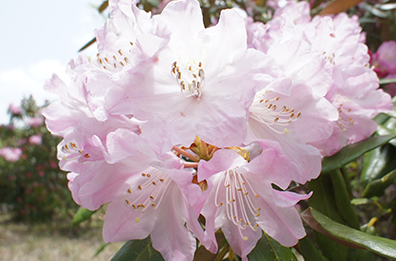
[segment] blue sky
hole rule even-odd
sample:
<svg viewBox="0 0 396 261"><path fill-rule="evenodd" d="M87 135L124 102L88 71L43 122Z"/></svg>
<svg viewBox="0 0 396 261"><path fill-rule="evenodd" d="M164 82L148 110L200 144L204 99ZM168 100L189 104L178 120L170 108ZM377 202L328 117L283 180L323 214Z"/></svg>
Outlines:
<svg viewBox="0 0 396 261"><path fill-rule="evenodd" d="M64 73L66 66L70 59L77 57L77 50L94 37L93 30L104 22L106 15L100 15L95 8L101 4L103 0L40 0L36 1L26 0L13 0L4 2L1 9L0 22L1 43L0 48L0 124L8 123L9 117L6 112L10 102L19 105L22 98L32 94L39 104L43 104L44 100L56 100L57 96L47 93L43 89L43 84L53 73L57 73L62 79L68 80ZM95 46L86 51L89 55L95 53Z"/></svg>

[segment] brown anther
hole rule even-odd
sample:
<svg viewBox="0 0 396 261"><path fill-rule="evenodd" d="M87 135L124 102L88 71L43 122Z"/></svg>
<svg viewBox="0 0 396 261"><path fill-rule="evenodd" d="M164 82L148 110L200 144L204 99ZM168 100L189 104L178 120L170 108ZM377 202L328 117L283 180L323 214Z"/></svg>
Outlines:
<svg viewBox="0 0 396 261"><path fill-rule="evenodd" d="M90 158L90 156L87 152L84 156L84 158Z"/></svg>
<svg viewBox="0 0 396 261"><path fill-rule="evenodd" d="M130 45L133 46L133 44L134 43L130 42Z"/></svg>
<svg viewBox="0 0 396 261"><path fill-rule="evenodd" d="M232 198L229 202L231 203L236 201L234 197L233 200Z"/></svg>
<svg viewBox="0 0 396 261"><path fill-rule="evenodd" d="M128 206L129 204L130 206L130 203L128 199L125 199L125 200Z"/></svg>
<svg viewBox="0 0 396 261"><path fill-rule="evenodd" d="M138 209L137 208L135 204L132 204L132 206L134 209Z"/></svg>
<svg viewBox="0 0 396 261"><path fill-rule="evenodd" d="M152 196L150 196L150 199L154 200L154 197Z"/></svg>
<svg viewBox="0 0 396 261"><path fill-rule="evenodd" d="M279 119L279 117L276 117L274 120L274 122L277 122Z"/></svg>
<svg viewBox="0 0 396 261"><path fill-rule="evenodd" d="M177 67L177 63L176 60L173 64L174 67Z"/></svg>
<svg viewBox="0 0 396 261"><path fill-rule="evenodd" d="M100 64L104 65L103 64L103 60L101 59L99 59Z"/></svg>
<svg viewBox="0 0 396 261"><path fill-rule="evenodd" d="M182 73L178 72L177 77L180 81L181 78L181 74Z"/></svg>
<svg viewBox="0 0 396 261"><path fill-rule="evenodd" d="M114 65L114 68L118 68L117 67L116 63L112 64Z"/></svg>
<svg viewBox="0 0 396 261"><path fill-rule="evenodd" d="M198 66L201 67L202 67L202 63L200 61Z"/></svg>
<svg viewBox="0 0 396 261"><path fill-rule="evenodd" d="M154 181L151 183L154 185L156 185L156 182Z"/></svg>
<svg viewBox="0 0 396 261"><path fill-rule="evenodd" d="M280 98L281 97L278 97L274 100L278 101Z"/></svg>
<svg viewBox="0 0 396 261"><path fill-rule="evenodd" d="M260 225L257 224L256 223L253 227L254 230L256 228Z"/></svg>
<svg viewBox="0 0 396 261"><path fill-rule="evenodd" d="M191 71L192 69L192 67L190 65L188 69Z"/></svg>
<svg viewBox="0 0 396 261"><path fill-rule="evenodd" d="M227 183L226 187L230 187L232 185L228 184Z"/></svg>
<svg viewBox="0 0 396 261"><path fill-rule="evenodd" d="M147 178L148 176L150 179L151 175L152 174L147 174Z"/></svg>
<svg viewBox="0 0 396 261"><path fill-rule="evenodd" d="M239 188L236 190L241 191L242 191L242 188Z"/></svg>
<svg viewBox="0 0 396 261"><path fill-rule="evenodd" d="M233 219L236 219L238 217L235 215L234 214Z"/></svg>
<svg viewBox="0 0 396 261"><path fill-rule="evenodd" d="M107 57L104 58L107 63L109 63L109 61Z"/></svg>
<svg viewBox="0 0 396 261"><path fill-rule="evenodd" d="M301 117L301 112L298 112L297 117L296 115L297 118Z"/></svg>
<svg viewBox="0 0 396 261"><path fill-rule="evenodd" d="M173 67L172 70L173 73L176 74L176 67Z"/></svg>
<svg viewBox="0 0 396 261"><path fill-rule="evenodd" d="M294 113L291 113L290 116L290 118L293 118L294 117Z"/></svg>
<svg viewBox="0 0 396 261"><path fill-rule="evenodd" d="M132 194L132 192L130 188L126 191L130 194Z"/></svg>
<svg viewBox="0 0 396 261"><path fill-rule="evenodd" d="M248 191L247 190L244 194L244 195L248 195Z"/></svg>
<svg viewBox="0 0 396 261"><path fill-rule="evenodd" d="M124 66L124 63L122 62L119 63L123 66Z"/></svg>
<svg viewBox="0 0 396 261"><path fill-rule="evenodd" d="M151 205L152 207L156 207L156 206L153 202Z"/></svg>
<svg viewBox="0 0 396 261"><path fill-rule="evenodd" d="M256 217L260 216L260 212L259 211L256 215L255 213L255 217Z"/></svg>
<svg viewBox="0 0 396 261"><path fill-rule="evenodd" d="M220 202L219 205L219 207L223 205L223 202Z"/></svg>
<svg viewBox="0 0 396 261"><path fill-rule="evenodd" d="M143 178L145 176L147 175L144 173L142 173Z"/></svg>
<svg viewBox="0 0 396 261"><path fill-rule="evenodd" d="M257 194L254 196L257 198L260 196Z"/></svg>
<svg viewBox="0 0 396 261"><path fill-rule="evenodd" d="M142 190L142 188L140 184L138 187L139 190Z"/></svg>
<svg viewBox="0 0 396 261"><path fill-rule="evenodd" d="M127 57L125 57L124 60L127 64L129 61Z"/></svg>
<svg viewBox="0 0 396 261"><path fill-rule="evenodd" d="M261 207L259 207L255 210L258 211L262 210L261 209Z"/></svg>
<svg viewBox="0 0 396 261"><path fill-rule="evenodd" d="M107 70L106 66L103 66L104 69Z"/></svg>
<svg viewBox="0 0 396 261"><path fill-rule="evenodd" d="M164 179L161 178L160 181L163 182L164 182Z"/></svg>
<svg viewBox="0 0 396 261"><path fill-rule="evenodd" d="M261 103L265 100L260 100L260 104Z"/></svg>
<svg viewBox="0 0 396 261"><path fill-rule="evenodd" d="M118 52L121 56L123 55L121 49L119 49Z"/></svg>

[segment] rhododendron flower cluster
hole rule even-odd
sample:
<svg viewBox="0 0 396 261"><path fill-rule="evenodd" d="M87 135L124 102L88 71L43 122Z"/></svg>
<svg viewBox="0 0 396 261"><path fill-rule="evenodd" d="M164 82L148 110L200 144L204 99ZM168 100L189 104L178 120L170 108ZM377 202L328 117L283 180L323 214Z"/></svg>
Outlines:
<svg viewBox="0 0 396 261"><path fill-rule="evenodd" d="M223 10L216 26L204 28L199 2L192 0L171 1L157 16L141 10L130 0L109 0L110 17L102 27L95 31L99 54L95 57L80 56L69 63L67 71L72 81L67 87L56 74L46 82L45 88L60 96L60 101L52 103L44 112L48 129L54 134L64 137L58 148L61 168L68 171L69 187L76 202L84 208L95 210L108 203L103 231L104 241L111 242L151 237L154 247L168 260L193 260L197 239L210 251L216 253L218 249L215 234L220 228L234 252L245 259L262 235L262 230L284 246L293 246L306 234L295 206L298 201L308 199L311 194L300 194L287 190L292 182L304 183L320 175L322 155L333 154L345 145L369 137L377 127L371 119L377 114L392 109L390 96L378 89L378 78L367 65L369 59L356 19L340 15L334 18L326 17L311 20L308 12L298 19L288 17L287 8L277 12L273 21L265 25L245 21L236 10ZM300 10L309 10L305 5Z"/></svg>

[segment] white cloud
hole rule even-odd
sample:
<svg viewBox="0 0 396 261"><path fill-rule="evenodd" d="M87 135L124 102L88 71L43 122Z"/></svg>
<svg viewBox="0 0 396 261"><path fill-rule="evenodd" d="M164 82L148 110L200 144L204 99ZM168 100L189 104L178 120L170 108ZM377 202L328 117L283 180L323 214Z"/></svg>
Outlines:
<svg viewBox="0 0 396 261"><path fill-rule="evenodd" d="M9 117L6 112L10 103L13 103L18 106L23 97L33 96L38 104L42 105L46 99L52 101L57 99L56 95L44 91L43 86L46 80L55 72L61 79L67 79L65 72L66 65L62 64L58 61L54 60L44 60L25 68L18 68L0 72L0 124L8 123Z"/></svg>

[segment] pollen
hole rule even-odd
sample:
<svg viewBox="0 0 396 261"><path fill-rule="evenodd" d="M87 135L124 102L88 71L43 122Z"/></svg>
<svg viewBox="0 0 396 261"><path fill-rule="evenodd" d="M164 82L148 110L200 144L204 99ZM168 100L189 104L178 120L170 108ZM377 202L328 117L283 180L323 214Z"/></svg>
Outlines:
<svg viewBox="0 0 396 261"><path fill-rule="evenodd" d="M140 222L140 218L138 217L135 218L135 223L139 223Z"/></svg>

